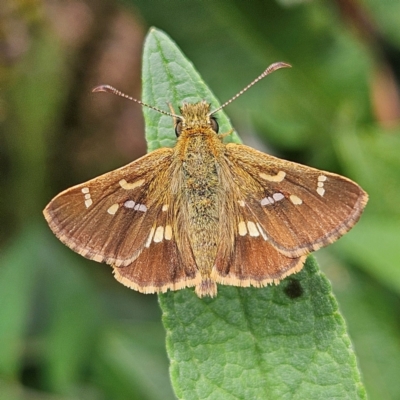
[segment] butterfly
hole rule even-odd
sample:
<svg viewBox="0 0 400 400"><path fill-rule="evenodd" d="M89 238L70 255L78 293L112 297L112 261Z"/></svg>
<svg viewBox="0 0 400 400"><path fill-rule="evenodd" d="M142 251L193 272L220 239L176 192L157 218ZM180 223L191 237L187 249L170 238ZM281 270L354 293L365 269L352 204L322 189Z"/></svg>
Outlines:
<svg viewBox="0 0 400 400"><path fill-rule="evenodd" d="M93 91L106 91L125 97L174 118L177 141L175 147L158 149L125 166L63 191L48 204L44 211L44 216L55 235L72 250L89 259L111 265L116 279L123 284L142 293L157 293L194 286L198 297L217 295L217 283L243 287L277 284L285 277L301 270L308 254L335 241L352 228L359 219L369 197L358 184L342 176L277 158L240 144L224 143L223 139L232 132L219 134L215 114L257 82L273 71L291 65L284 63L276 63L271 65L256 79L231 99L213 111L205 100L195 104L183 103L179 115L163 111L132 98L107 85L97 87Z"/></svg>

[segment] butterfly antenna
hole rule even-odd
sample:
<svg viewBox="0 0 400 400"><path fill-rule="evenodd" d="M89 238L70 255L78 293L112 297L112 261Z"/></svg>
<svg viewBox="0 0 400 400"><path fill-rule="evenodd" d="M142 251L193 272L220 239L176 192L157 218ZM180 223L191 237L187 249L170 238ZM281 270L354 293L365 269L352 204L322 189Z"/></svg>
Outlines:
<svg viewBox="0 0 400 400"><path fill-rule="evenodd" d="M162 114L170 116L175 118L182 119L182 117L178 115L164 111L155 107L145 103L139 100L127 95L124 93L109 85L100 85L91 90L93 91L91 92L107 92L127 99L135 102L141 105L154 110Z"/></svg>
<svg viewBox="0 0 400 400"><path fill-rule="evenodd" d="M223 108L231 103L259 81L271 73L279 69L284 68L290 68L291 66L292 65L282 62L276 62L278 63L274 63L267 67L267 69L259 76L229 100L227 101L216 109L209 113L209 115L211 115L219 111Z"/></svg>

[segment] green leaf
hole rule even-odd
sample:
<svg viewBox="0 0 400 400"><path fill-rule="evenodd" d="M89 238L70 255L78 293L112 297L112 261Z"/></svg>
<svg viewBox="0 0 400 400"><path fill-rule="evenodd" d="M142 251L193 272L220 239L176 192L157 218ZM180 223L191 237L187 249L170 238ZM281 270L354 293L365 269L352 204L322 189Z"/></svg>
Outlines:
<svg viewBox="0 0 400 400"><path fill-rule="evenodd" d="M398 319L399 300L396 294L390 292L369 276L354 268L351 268L329 255L325 262L329 267L325 268L327 275L331 278L333 287L340 304L341 309L348 321L348 330L354 342L355 348L368 394L371 399L400 400L400 386L396 383L398 379L398 370L400 363L400 349ZM326 257L327 252L323 251Z"/></svg>
<svg viewBox="0 0 400 400"><path fill-rule="evenodd" d="M366 395L343 319L339 313L337 303L332 294L329 282L319 271L314 259L310 256L303 271L284 280L280 285L261 289L220 286L217 299L198 299L192 288L160 295L159 299L163 314L163 321L167 331L167 349L171 362L171 380L178 398L195 399L365 399ZM152 28L146 40L143 59L143 101L165 109L165 103L172 102L175 109L183 101L195 102L205 98L215 106L218 104L190 63L171 40L162 32ZM172 146L175 141L172 119L145 108L146 132L150 150L163 146ZM219 116L221 133L230 129L226 116Z"/></svg>
<svg viewBox="0 0 400 400"><path fill-rule="evenodd" d="M31 311L33 293L37 277L37 264L32 262L33 256L36 252L37 244L37 231L29 228L19 236L10 247L3 252L0 258L0 369L0 376L10 379L15 378L21 363L21 356L24 346L24 339L27 333L29 322L29 315Z"/></svg>
<svg viewBox="0 0 400 400"><path fill-rule="evenodd" d="M105 316L97 303L98 295L90 277L86 276L86 269L84 264L76 255L69 251L60 243L55 243L56 239L47 232L43 237L43 241L52 251L44 261L42 267L45 275L43 280L45 285L49 312L47 329L43 336L45 344L43 358L43 374L48 386L52 391L62 394L72 394L77 386L85 366L85 361L91 359L96 347L101 323L106 324Z"/></svg>
<svg viewBox="0 0 400 400"><path fill-rule="evenodd" d="M358 226L335 245L335 251L350 260L370 275L373 276L383 284L400 294L400 271L398 261L400 259L399 236L400 218L393 216L375 216L367 213L360 221Z"/></svg>
<svg viewBox="0 0 400 400"><path fill-rule="evenodd" d="M100 345L101 351L95 362L99 382L101 386L112 388L109 393L114 393L113 399L167 400L175 398L171 389L166 372L167 362L163 345L164 331L161 324L152 322L141 324L133 324L129 327L115 323L104 332L102 341ZM115 393L120 393L119 398Z"/></svg>

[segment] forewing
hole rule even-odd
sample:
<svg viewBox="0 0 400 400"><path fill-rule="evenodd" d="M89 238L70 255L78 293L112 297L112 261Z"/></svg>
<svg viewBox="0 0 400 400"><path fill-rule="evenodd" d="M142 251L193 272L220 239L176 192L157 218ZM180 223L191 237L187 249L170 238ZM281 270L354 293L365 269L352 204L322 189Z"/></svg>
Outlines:
<svg viewBox="0 0 400 400"><path fill-rule="evenodd" d="M245 210L245 214L254 222L259 224L265 233L269 244L271 244L284 255L295 258L304 255L336 240L350 229L358 220L368 200L368 196L356 183L342 176L276 158L243 145L230 144L226 145L226 160L232 173L232 177L239 202Z"/></svg>
<svg viewBox="0 0 400 400"><path fill-rule="evenodd" d="M144 248L154 224L163 212L163 206L172 202L171 195L168 184L171 165L172 149L164 148L153 152L123 167L66 190L54 198L47 206L43 212L50 227L58 238L73 250L90 259L100 262L105 262L117 266L130 265L139 255Z"/></svg>

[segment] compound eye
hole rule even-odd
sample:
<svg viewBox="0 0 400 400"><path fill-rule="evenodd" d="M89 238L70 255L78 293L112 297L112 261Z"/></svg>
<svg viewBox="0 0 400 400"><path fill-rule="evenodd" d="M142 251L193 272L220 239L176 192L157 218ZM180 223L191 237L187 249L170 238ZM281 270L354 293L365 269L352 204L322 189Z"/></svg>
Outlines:
<svg viewBox="0 0 400 400"><path fill-rule="evenodd" d="M210 121L211 127L217 134L219 130L219 126L217 121L215 117L210 117Z"/></svg>
<svg viewBox="0 0 400 400"><path fill-rule="evenodd" d="M175 132L177 137L179 137L181 135L183 124L182 120L177 120L175 127Z"/></svg>

